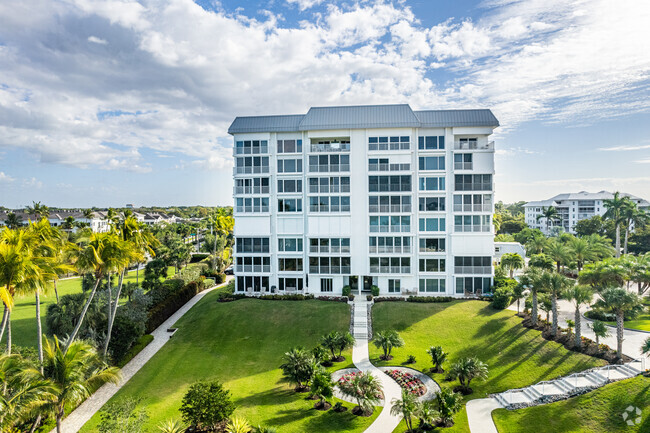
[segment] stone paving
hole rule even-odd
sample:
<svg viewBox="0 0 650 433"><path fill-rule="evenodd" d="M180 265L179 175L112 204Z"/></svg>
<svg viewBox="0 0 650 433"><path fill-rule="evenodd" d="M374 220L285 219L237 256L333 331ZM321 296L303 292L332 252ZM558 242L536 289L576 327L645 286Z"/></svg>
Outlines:
<svg viewBox="0 0 650 433"><path fill-rule="evenodd" d="M111 384L107 384L103 386L87 399L63 420L62 425L62 431L66 433L78 432L86 422L90 420L94 414L98 412L124 385L131 378L168 342L172 334L167 331L188 311L208 293L228 283L234 277L228 276L226 282L221 285L206 290L198 294L189 301L161 325L151 333L155 339L149 344L128 363L121 369L122 377L121 381L117 385ZM52 429L50 433L56 433L56 429Z"/></svg>

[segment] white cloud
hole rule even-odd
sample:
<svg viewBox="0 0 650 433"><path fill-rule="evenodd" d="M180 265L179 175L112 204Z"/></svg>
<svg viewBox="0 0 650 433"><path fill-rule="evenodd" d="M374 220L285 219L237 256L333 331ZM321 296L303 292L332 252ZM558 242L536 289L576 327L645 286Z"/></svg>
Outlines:
<svg viewBox="0 0 650 433"><path fill-rule="evenodd" d="M40 189L44 186L43 185L42 181L39 180L34 177L30 177L32 178L24 179L22 183L23 187L28 188Z"/></svg>
<svg viewBox="0 0 650 433"><path fill-rule="evenodd" d="M16 179L12 177L1 171L0 172L0 183L10 183L14 181Z"/></svg>
<svg viewBox="0 0 650 433"><path fill-rule="evenodd" d="M597 149L600 151L634 151L639 150L650 149L650 144L642 144L638 145L624 145L608 147L603 147Z"/></svg>
<svg viewBox="0 0 650 433"><path fill-rule="evenodd" d="M326 0L287 0L285 1L289 4L294 4L298 6L301 11L311 8L324 2Z"/></svg>
<svg viewBox="0 0 650 433"><path fill-rule="evenodd" d="M89 36L87 40L90 42L102 45L106 45L107 43L107 41L98 37L94 36Z"/></svg>

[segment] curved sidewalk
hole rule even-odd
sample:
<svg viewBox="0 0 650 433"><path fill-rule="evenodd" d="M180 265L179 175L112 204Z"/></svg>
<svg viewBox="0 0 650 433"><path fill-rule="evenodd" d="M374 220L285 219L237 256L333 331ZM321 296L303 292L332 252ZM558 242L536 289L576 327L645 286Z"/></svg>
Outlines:
<svg viewBox="0 0 650 433"><path fill-rule="evenodd" d="M368 433L392 433L401 421L401 416L392 416L390 412L392 399L401 399L401 387L392 379L372 364L369 359L368 342L368 329L367 314L369 302L360 299L362 296L356 296L354 303L354 314L353 319L354 331L356 342L353 348L352 359L353 363L360 371L367 372L378 378L382 385L384 396L384 406L380 414L365 432ZM366 333L362 332L364 327Z"/></svg>
<svg viewBox="0 0 650 433"><path fill-rule="evenodd" d="M170 339L170 333L166 330L171 327L186 313L208 293L228 283L233 277L229 276L225 283L206 290L196 295L177 311L154 331L152 333L154 340L149 344L121 369L122 375L122 379L117 385L111 384L105 384L87 399L63 420L62 425L62 431L66 433L78 432L83 426L87 422L129 381ZM56 433L56 428L50 431L50 433Z"/></svg>

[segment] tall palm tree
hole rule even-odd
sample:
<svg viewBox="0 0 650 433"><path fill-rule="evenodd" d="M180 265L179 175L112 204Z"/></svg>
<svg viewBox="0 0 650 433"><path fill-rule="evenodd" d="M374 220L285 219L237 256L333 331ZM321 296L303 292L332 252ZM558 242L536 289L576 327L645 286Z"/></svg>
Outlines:
<svg viewBox="0 0 650 433"><path fill-rule="evenodd" d="M38 202L33 201L31 206L27 206L25 210L28 214L34 214L38 220L49 217L50 213L50 210L48 206L42 205L40 201Z"/></svg>
<svg viewBox="0 0 650 433"><path fill-rule="evenodd" d="M615 192L612 199L607 199L603 200L603 205L607 210L604 215L604 218L612 220L615 225L615 254L617 258L620 257L621 251L620 232L621 224L623 221L623 213L627 205L626 197L621 196L619 192Z"/></svg>
<svg viewBox="0 0 650 433"><path fill-rule="evenodd" d="M76 405L85 399L93 392L105 383L118 383L121 376L118 367L109 367L105 364L92 346L82 341L70 341L64 351L55 335L53 340L45 338L45 360L44 377L52 382L54 389L55 400L47 406L47 412L55 416L57 433L62 433L61 423L66 406Z"/></svg>
<svg viewBox="0 0 650 433"><path fill-rule="evenodd" d="M546 289L550 296L552 304L552 312L553 316L552 325L552 334L553 336L557 335L558 329L558 322L557 303L558 297L562 296L567 289L573 285L573 281L570 279L560 274L547 271L542 274L541 278L542 282L541 283Z"/></svg>
<svg viewBox="0 0 650 433"><path fill-rule="evenodd" d="M540 221L541 219L545 219L547 230L547 235L550 234L550 229L554 221L559 221L560 217L557 210L553 205L548 207L542 207L542 213L536 217L536 221Z"/></svg>
<svg viewBox="0 0 650 433"><path fill-rule="evenodd" d="M544 290L544 287L541 276L545 271L541 271L538 269L533 267L529 267L522 276L520 280L522 285L530 290L532 299L532 306L531 319L533 326L537 326L538 320L538 294Z"/></svg>
<svg viewBox="0 0 650 433"><path fill-rule="evenodd" d="M591 251L595 255L597 259L602 259L609 258L613 256L615 252L614 248L611 244L611 239L601 235L594 233L582 239L586 239L590 246Z"/></svg>
<svg viewBox="0 0 650 433"><path fill-rule="evenodd" d="M526 254L531 255L543 253L546 248L548 243L548 239L544 236L538 232L538 235L533 237L526 242Z"/></svg>
<svg viewBox="0 0 650 433"><path fill-rule="evenodd" d="M581 305L589 305L592 301L593 295L593 291L590 286L582 285L574 285L565 291L564 296L567 299L573 302L575 307L575 315L574 319L575 325L575 343L579 348L581 345L581 316L580 309Z"/></svg>
<svg viewBox="0 0 650 433"><path fill-rule="evenodd" d="M569 242L569 252L571 257L575 260L577 267L579 273L582 269L582 268L587 261L591 261L596 259L597 257L595 252L588 240L583 238L572 238Z"/></svg>
<svg viewBox="0 0 650 433"><path fill-rule="evenodd" d="M609 259L586 265L580 273L578 279L579 283L592 286L597 292L608 287L620 287L624 285L626 277L625 270L616 259Z"/></svg>
<svg viewBox="0 0 650 433"><path fill-rule="evenodd" d="M637 283L637 292L639 296L643 296L650 287L650 253L646 253L645 255L635 257L635 265L633 271L633 273L631 277L633 281Z"/></svg>
<svg viewBox="0 0 650 433"><path fill-rule="evenodd" d="M637 204L632 201L633 200L627 199L627 206L623 210L622 214L625 230L623 252L624 254L628 254L628 244L629 234L633 227L638 227L650 223L650 215L646 211L639 209Z"/></svg>
<svg viewBox="0 0 650 433"><path fill-rule="evenodd" d="M525 264L523 258L519 254L515 253L505 253L501 258L501 266L509 271L510 278L512 279L514 274L515 270L523 268Z"/></svg>
<svg viewBox="0 0 650 433"><path fill-rule="evenodd" d="M569 247L560 241L556 239L551 239L548 244L545 252L556 264L556 269L558 273L560 272L562 267L569 261L569 257L571 256Z"/></svg>
<svg viewBox="0 0 650 433"><path fill-rule="evenodd" d="M624 289L616 287L617 288L607 288L600 293L601 298L595 303L595 307L611 312L616 315L617 331L617 356L622 359L622 347L624 336L624 322L626 314L634 316L643 310L643 305L638 295L631 293Z"/></svg>
<svg viewBox="0 0 650 433"><path fill-rule="evenodd" d="M390 412L393 417L402 416L406 424L407 430L409 432L413 431L413 427L412 418L417 408L417 401L414 395L409 392L405 389L402 388L401 399L395 398L392 399Z"/></svg>

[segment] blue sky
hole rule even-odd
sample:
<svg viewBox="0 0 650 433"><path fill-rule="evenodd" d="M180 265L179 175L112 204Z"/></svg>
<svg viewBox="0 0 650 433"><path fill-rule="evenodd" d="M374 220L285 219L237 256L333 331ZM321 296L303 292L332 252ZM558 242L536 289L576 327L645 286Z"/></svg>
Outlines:
<svg viewBox="0 0 650 433"><path fill-rule="evenodd" d="M232 141L225 131L235 115L300 113L315 105L409 102L414 109L485 107L493 109L503 126L496 131L496 200L536 200L569 191L621 190L650 199L650 57L646 46L650 36L650 3L644 0L480 0L329 1L317 0L217 1L27 0L15 4L0 3L0 205L19 208L36 200L52 206L88 206L232 204Z"/></svg>

